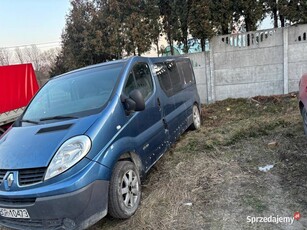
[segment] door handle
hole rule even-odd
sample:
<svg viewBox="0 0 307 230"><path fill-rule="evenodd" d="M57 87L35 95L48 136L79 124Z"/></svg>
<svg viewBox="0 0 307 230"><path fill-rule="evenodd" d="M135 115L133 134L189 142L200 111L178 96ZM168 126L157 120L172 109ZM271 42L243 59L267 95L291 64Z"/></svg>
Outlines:
<svg viewBox="0 0 307 230"><path fill-rule="evenodd" d="M161 109L161 102L159 98L157 98L157 102L159 109L160 111Z"/></svg>
<svg viewBox="0 0 307 230"><path fill-rule="evenodd" d="M164 129L167 130L168 129L168 125L165 119L163 117L162 122L163 120Z"/></svg>

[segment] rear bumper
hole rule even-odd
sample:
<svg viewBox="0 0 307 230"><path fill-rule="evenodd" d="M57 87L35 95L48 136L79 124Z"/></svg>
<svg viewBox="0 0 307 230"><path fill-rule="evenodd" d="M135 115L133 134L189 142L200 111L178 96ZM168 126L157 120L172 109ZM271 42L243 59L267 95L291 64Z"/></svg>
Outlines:
<svg viewBox="0 0 307 230"><path fill-rule="evenodd" d="M70 193L60 195L37 198L34 203L16 207L15 205L11 206L7 206L4 208L23 209L27 209L31 219L17 219L0 217L0 225L16 229L63 229L68 230L83 229L95 223L107 214L108 194L109 181L97 180L96 181L81 189Z"/></svg>

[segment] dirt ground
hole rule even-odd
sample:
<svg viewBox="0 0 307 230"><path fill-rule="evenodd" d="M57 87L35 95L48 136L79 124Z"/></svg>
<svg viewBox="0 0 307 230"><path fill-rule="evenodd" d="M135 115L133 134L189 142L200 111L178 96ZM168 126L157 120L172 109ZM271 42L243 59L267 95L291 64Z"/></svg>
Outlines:
<svg viewBox="0 0 307 230"><path fill-rule="evenodd" d="M230 230L245 229L307 229L307 140L303 133L302 122L295 93L283 96L261 97L246 99L229 99L207 106L203 107L203 124L200 131L193 131L185 133L177 144L169 152L165 154L151 171L144 182L142 202L140 208L134 216L127 220L116 220L108 217L95 224L90 230L107 229L224 229ZM295 212L300 212L301 218L291 223L251 223L249 218L256 217L293 217ZM258 168L273 164L273 168L265 173Z"/></svg>
<svg viewBox="0 0 307 230"><path fill-rule="evenodd" d="M203 124L201 130L186 132L172 149L162 157L149 173L142 187L143 193L141 206L133 217L127 220L118 220L107 217L92 226L89 230L112 229L194 229L223 229L227 230L250 229L307 229L307 140L303 133L302 119L299 112L296 94L290 94L285 96L259 97L247 99L229 99L203 107ZM291 223L251 223L247 221L253 217L293 217L295 212L300 212L301 218ZM268 165L274 166L269 171L263 172L258 169Z"/></svg>

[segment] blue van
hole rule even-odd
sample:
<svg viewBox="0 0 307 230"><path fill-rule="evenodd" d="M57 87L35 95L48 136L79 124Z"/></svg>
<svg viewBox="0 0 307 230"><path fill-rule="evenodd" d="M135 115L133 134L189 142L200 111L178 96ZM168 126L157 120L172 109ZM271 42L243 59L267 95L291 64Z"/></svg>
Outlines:
<svg viewBox="0 0 307 230"><path fill-rule="evenodd" d="M104 217L107 213L116 218L127 219L136 212L141 198L141 184L140 179L170 147L187 128L199 129L201 121L200 116L200 101L190 60L184 57L169 57L155 58L133 57L132 58L95 65L70 72L53 78L41 88L18 120L0 137L0 225L16 229L84 229Z"/></svg>

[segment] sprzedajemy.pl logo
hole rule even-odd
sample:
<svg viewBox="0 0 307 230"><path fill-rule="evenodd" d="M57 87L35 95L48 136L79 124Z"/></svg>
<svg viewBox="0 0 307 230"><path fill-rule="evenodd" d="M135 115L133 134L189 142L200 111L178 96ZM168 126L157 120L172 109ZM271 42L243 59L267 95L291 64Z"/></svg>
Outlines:
<svg viewBox="0 0 307 230"><path fill-rule="evenodd" d="M250 224L259 223L274 223L278 224L281 223L285 223L291 225L293 224L294 220L298 220L297 221L301 218L301 214L299 212L295 212L293 217L285 217L276 215L276 216L273 215L264 217L263 215L263 217L257 216L259 217L251 216L247 216L247 223L252 223Z"/></svg>

